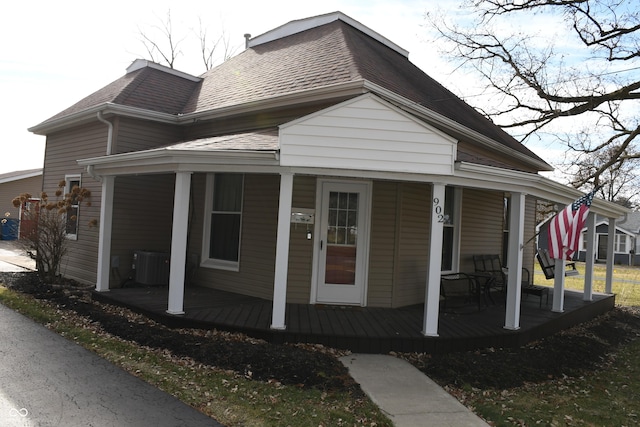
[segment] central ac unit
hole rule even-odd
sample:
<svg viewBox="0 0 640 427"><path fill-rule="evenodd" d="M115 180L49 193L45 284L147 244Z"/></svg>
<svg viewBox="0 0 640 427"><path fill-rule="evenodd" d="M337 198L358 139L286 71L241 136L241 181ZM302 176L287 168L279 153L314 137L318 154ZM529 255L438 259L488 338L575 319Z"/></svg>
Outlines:
<svg viewBox="0 0 640 427"><path fill-rule="evenodd" d="M144 251L139 250L134 252L134 259L133 266L135 273L135 282L144 285L169 285L170 259L169 253Z"/></svg>

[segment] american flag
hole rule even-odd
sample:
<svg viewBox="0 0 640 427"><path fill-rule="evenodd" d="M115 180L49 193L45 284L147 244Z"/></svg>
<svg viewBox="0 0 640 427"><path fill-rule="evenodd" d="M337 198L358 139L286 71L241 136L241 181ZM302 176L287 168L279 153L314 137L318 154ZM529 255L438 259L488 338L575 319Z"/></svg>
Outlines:
<svg viewBox="0 0 640 427"><path fill-rule="evenodd" d="M558 259L571 260L573 255L576 251L578 246L580 234L588 215L595 191L596 190L584 195L566 207L551 220L548 231L549 255L553 258Z"/></svg>

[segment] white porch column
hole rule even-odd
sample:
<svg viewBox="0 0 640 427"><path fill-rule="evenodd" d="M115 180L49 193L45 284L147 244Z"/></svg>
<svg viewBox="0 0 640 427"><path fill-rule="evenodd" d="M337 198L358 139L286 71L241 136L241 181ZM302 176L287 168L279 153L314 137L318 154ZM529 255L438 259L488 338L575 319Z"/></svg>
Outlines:
<svg viewBox="0 0 640 427"><path fill-rule="evenodd" d="M189 200L191 181L191 172L176 172L173 218L170 263L169 287L168 306L167 313L177 315L184 314L184 287L186 262L189 204Z"/></svg>
<svg viewBox="0 0 640 427"><path fill-rule="evenodd" d="M273 299L272 320L271 329L283 330L286 329L285 321L286 299L288 272L289 247L290 239L292 198L293 190L293 173L280 173L280 186L276 252L274 283Z"/></svg>
<svg viewBox="0 0 640 427"><path fill-rule="evenodd" d="M616 218L608 218L608 232L607 253L606 270L605 293L609 294L613 293L612 289L613 277L614 257L616 222Z"/></svg>
<svg viewBox="0 0 640 427"><path fill-rule="evenodd" d="M430 240L428 273L426 286L423 323L423 335L428 336L438 336L439 302L440 304L440 284L442 257L443 231L443 226L444 222L443 218L445 203L445 185L441 183L434 183L432 187L432 209L430 223Z"/></svg>
<svg viewBox="0 0 640 427"><path fill-rule="evenodd" d="M507 262L508 272L505 323L504 329L515 330L519 330L521 294L522 268L524 229L525 195L521 193L511 193L511 206L509 222L508 263Z"/></svg>
<svg viewBox="0 0 640 427"><path fill-rule="evenodd" d="M586 221L587 230L586 235L585 276L583 301L593 301L593 273L595 261L596 234L595 225L595 213L590 212Z"/></svg>
<svg viewBox="0 0 640 427"><path fill-rule="evenodd" d="M115 176L102 176L99 235L96 291L103 292L109 291L111 242L112 236L113 208L114 188Z"/></svg>

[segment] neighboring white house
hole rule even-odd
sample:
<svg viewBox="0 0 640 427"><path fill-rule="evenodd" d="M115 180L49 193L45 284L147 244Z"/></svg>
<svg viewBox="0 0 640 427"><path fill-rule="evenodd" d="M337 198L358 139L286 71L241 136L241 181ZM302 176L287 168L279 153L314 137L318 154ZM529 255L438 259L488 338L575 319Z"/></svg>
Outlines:
<svg viewBox="0 0 640 427"><path fill-rule="evenodd" d="M623 265L640 265L640 212L630 212L623 221L616 222L614 244L614 264ZM607 218L598 217L596 220L596 241L595 260L603 262L607 260L607 248L609 236L609 222ZM586 247L587 241L585 228L581 236L579 246L580 250L577 257L578 261L584 261L586 257Z"/></svg>

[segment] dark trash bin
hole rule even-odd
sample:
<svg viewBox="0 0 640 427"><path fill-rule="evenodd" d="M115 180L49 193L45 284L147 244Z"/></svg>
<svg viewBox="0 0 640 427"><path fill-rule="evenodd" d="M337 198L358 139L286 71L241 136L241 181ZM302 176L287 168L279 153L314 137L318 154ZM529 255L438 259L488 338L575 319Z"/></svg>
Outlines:
<svg viewBox="0 0 640 427"><path fill-rule="evenodd" d="M19 220L12 218L4 218L0 220L1 226L1 232L2 240L15 240L18 238L19 224Z"/></svg>

